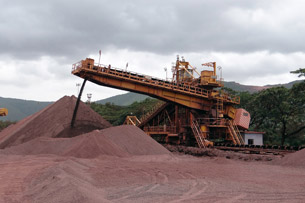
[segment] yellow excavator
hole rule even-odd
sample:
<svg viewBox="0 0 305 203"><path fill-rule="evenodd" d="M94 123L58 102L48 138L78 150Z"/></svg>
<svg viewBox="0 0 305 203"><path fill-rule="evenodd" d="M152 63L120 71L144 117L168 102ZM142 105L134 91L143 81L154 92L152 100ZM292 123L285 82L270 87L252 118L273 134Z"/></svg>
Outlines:
<svg viewBox="0 0 305 203"><path fill-rule="evenodd" d="M5 108L0 108L0 116L7 116L8 112L9 111Z"/></svg>

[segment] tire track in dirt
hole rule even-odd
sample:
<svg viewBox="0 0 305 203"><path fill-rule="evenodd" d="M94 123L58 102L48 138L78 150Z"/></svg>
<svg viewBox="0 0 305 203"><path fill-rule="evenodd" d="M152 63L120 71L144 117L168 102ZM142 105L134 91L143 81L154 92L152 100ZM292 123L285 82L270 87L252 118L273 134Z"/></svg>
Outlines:
<svg viewBox="0 0 305 203"><path fill-rule="evenodd" d="M168 181L168 176L169 175L165 174L159 170L151 173L144 170L141 170L140 173L147 177L149 177L150 181L151 182L138 186L133 186L125 188L120 192L116 191L119 193L124 193L124 195L120 197L112 199L110 200L117 202L119 202L137 197L144 195L146 193L150 193L157 189L162 185L167 184L169 180Z"/></svg>
<svg viewBox="0 0 305 203"><path fill-rule="evenodd" d="M162 185L164 185L168 183L169 181L168 175L161 172L162 171L157 171L153 177L154 177L156 181L152 187L148 190L145 192L152 192ZM158 178L159 176L159 180L158 182Z"/></svg>
<svg viewBox="0 0 305 203"><path fill-rule="evenodd" d="M188 190L181 194L177 199L176 199L169 202L175 203L173 202L180 202L188 200L189 201L195 198L196 198L205 192L208 187L209 184L208 181L201 179L199 179L190 173L183 173L185 174L181 174L181 176L183 179L187 179L190 181L188 186ZM185 187L185 183L187 183L187 181L183 181L185 182L181 184L181 187Z"/></svg>
<svg viewBox="0 0 305 203"><path fill-rule="evenodd" d="M237 200L242 200L242 198L244 202L245 201L244 199L247 195L248 194L243 194L245 193L241 194L233 196L233 195L229 197L227 197L221 200L216 201L215 203L233 203L239 201Z"/></svg>

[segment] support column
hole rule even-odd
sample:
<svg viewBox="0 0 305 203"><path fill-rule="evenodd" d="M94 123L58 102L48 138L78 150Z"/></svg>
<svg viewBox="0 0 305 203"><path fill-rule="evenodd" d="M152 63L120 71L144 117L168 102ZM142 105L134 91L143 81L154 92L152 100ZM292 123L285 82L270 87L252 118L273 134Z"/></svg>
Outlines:
<svg viewBox="0 0 305 203"><path fill-rule="evenodd" d="M76 100L76 105L74 110L73 115L71 122L71 128L75 127L74 126L77 113L79 104L81 97L85 84L87 80L88 79L84 79L84 80L81 87L78 97L77 102Z"/></svg>
<svg viewBox="0 0 305 203"><path fill-rule="evenodd" d="M176 133L179 133L180 128L179 119L179 106L177 105L175 105L175 121L176 129Z"/></svg>

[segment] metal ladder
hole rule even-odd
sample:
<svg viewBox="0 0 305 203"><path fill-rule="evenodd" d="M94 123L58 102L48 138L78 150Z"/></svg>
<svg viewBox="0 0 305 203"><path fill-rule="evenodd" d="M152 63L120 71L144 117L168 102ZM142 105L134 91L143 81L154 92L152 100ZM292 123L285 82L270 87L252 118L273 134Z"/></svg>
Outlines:
<svg viewBox="0 0 305 203"><path fill-rule="evenodd" d="M194 117L195 116L192 116L192 120L191 127L196 140L199 147L200 148L206 148L205 141L206 143L206 141L205 137L204 137L199 125L197 121Z"/></svg>
<svg viewBox="0 0 305 203"><path fill-rule="evenodd" d="M228 120L228 124L229 124L228 126L229 132L231 136L232 140L234 144L243 145L244 145L244 141L240 133L238 128L237 127L234 123L234 121Z"/></svg>

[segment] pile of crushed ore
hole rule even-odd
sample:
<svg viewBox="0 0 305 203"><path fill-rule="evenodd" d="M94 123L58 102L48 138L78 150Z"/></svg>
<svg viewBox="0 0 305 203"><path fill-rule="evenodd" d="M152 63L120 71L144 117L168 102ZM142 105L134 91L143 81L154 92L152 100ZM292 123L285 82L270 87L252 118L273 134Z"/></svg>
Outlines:
<svg viewBox="0 0 305 203"><path fill-rule="evenodd" d="M282 159L279 163L284 166L297 167L301 168L305 168L305 149L303 149L301 150L287 155L283 158Z"/></svg>
<svg viewBox="0 0 305 203"><path fill-rule="evenodd" d="M135 126L129 125L113 127L102 130L95 130L89 133L70 138L52 138L40 137L19 145L4 149L0 151L0 154L27 155L52 154L62 156L69 156L81 158L95 158L99 156L106 155L121 157L126 157L134 155L153 155L170 154L170 152L146 134L142 130Z"/></svg>
<svg viewBox="0 0 305 203"><path fill-rule="evenodd" d="M96 129L104 129L112 126L110 123L84 103L80 102L74 128L70 127L71 122L77 98L73 96L64 96L63 98L32 115L27 117L24 119L13 125L12 125L0 132L0 149L24 143L39 137L49 138L54 137L73 137L82 134L90 132Z"/></svg>

